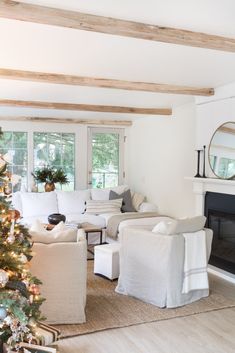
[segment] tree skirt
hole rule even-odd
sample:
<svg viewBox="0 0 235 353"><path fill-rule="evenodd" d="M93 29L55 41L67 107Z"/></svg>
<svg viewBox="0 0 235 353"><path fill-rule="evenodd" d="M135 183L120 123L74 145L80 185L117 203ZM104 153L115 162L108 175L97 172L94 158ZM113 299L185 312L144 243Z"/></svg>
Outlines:
<svg viewBox="0 0 235 353"><path fill-rule="evenodd" d="M55 326L61 330L61 338L66 338L89 333L115 328L125 327L133 325L182 317L231 307L235 307L235 300L230 300L219 294L211 292L210 296L188 305L175 309L162 309L134 298L118 294L114 291L118 281L112 282L99 276L93 275L93 261L88 261L88 278L87 299L86 314L87 322L83 324L57 325Z"/></svg>

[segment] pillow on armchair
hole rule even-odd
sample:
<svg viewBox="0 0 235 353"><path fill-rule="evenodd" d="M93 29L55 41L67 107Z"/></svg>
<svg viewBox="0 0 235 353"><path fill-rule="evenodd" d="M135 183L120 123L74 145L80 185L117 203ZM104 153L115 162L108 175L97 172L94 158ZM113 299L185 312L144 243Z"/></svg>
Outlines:
<svg viewBox="0 0 235 353"><path fill-rule="evenodd" d="M47 244L61 242L73 242L77 241L77 229L70 228L65 226L66 225L62 222L61 222L55 226L52 230L49 231L45 229L44 225L39 221L38 220L33 223L33 224L29 231L29 233L32 237L32 239L34 242Z"/></svg>

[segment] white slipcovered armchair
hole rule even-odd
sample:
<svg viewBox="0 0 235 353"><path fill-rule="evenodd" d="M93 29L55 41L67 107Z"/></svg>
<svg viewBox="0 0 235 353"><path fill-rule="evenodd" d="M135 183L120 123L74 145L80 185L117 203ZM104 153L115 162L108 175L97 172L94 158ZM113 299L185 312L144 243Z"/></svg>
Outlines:
<svg viewBox="0 0 235 353"><path fill-rule="evenodd" d="M132 296L160 307L166 307L171 308L181 306L190 303L208 295L210 289L202 289L194 290L186 294L182 294L184 267L185 240L182 234L166 236L156 234L149 230L135 227L124 228L120 236L121 247L120 254L120 274L116 291L121 294ZM208 261L211 250L212 234L211 230L205 228L206 236L206 249L207 257L206 261Z"/></svg>
<svg viewBox="0 0 235 353"><path fill-rule="evenodd" d="M32 274L36 276L42 281L41 294L46 300L42 305L41 309L43 315L47 318L46 322L52 324L65 324L82 323L86 321L85 313L86 297L87 269L87 247L85 239L81 239L76 242L61 242L48 244L38 243L34 243L33 248L34 256L30 263Z"/></svg>

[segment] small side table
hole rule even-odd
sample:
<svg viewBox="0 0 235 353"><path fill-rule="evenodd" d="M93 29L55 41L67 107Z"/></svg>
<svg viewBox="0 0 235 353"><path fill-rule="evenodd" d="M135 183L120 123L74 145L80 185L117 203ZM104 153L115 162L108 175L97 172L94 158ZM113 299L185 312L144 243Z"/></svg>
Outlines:
<svg viewBox="0 0 235 353"><path fill-rule="evenodd" d="M99 244L101 245L103 244L102 237L103 231L101 227L97 226L87 222L83 222L85 223L81 223L81 227L84 231L86 235L87 244L88 244L88 240L90 232L91 233L99 233L100 239L100 240ZM94 252L92 250L88 249L89 252L94 255Z"/></svg>

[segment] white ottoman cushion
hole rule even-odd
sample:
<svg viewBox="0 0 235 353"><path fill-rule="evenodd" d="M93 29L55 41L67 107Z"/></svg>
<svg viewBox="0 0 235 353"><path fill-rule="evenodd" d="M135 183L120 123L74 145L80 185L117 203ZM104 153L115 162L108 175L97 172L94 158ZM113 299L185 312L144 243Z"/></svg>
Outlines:
<svg viewBox="0 0 235 353"><path fill-rule="evenodd" d="M119 276L119 256L120 246L119 242L114 244L110 244L95 246L94 251L94 273L96 274L100 274L112 280L118 278Z"/></svg>

